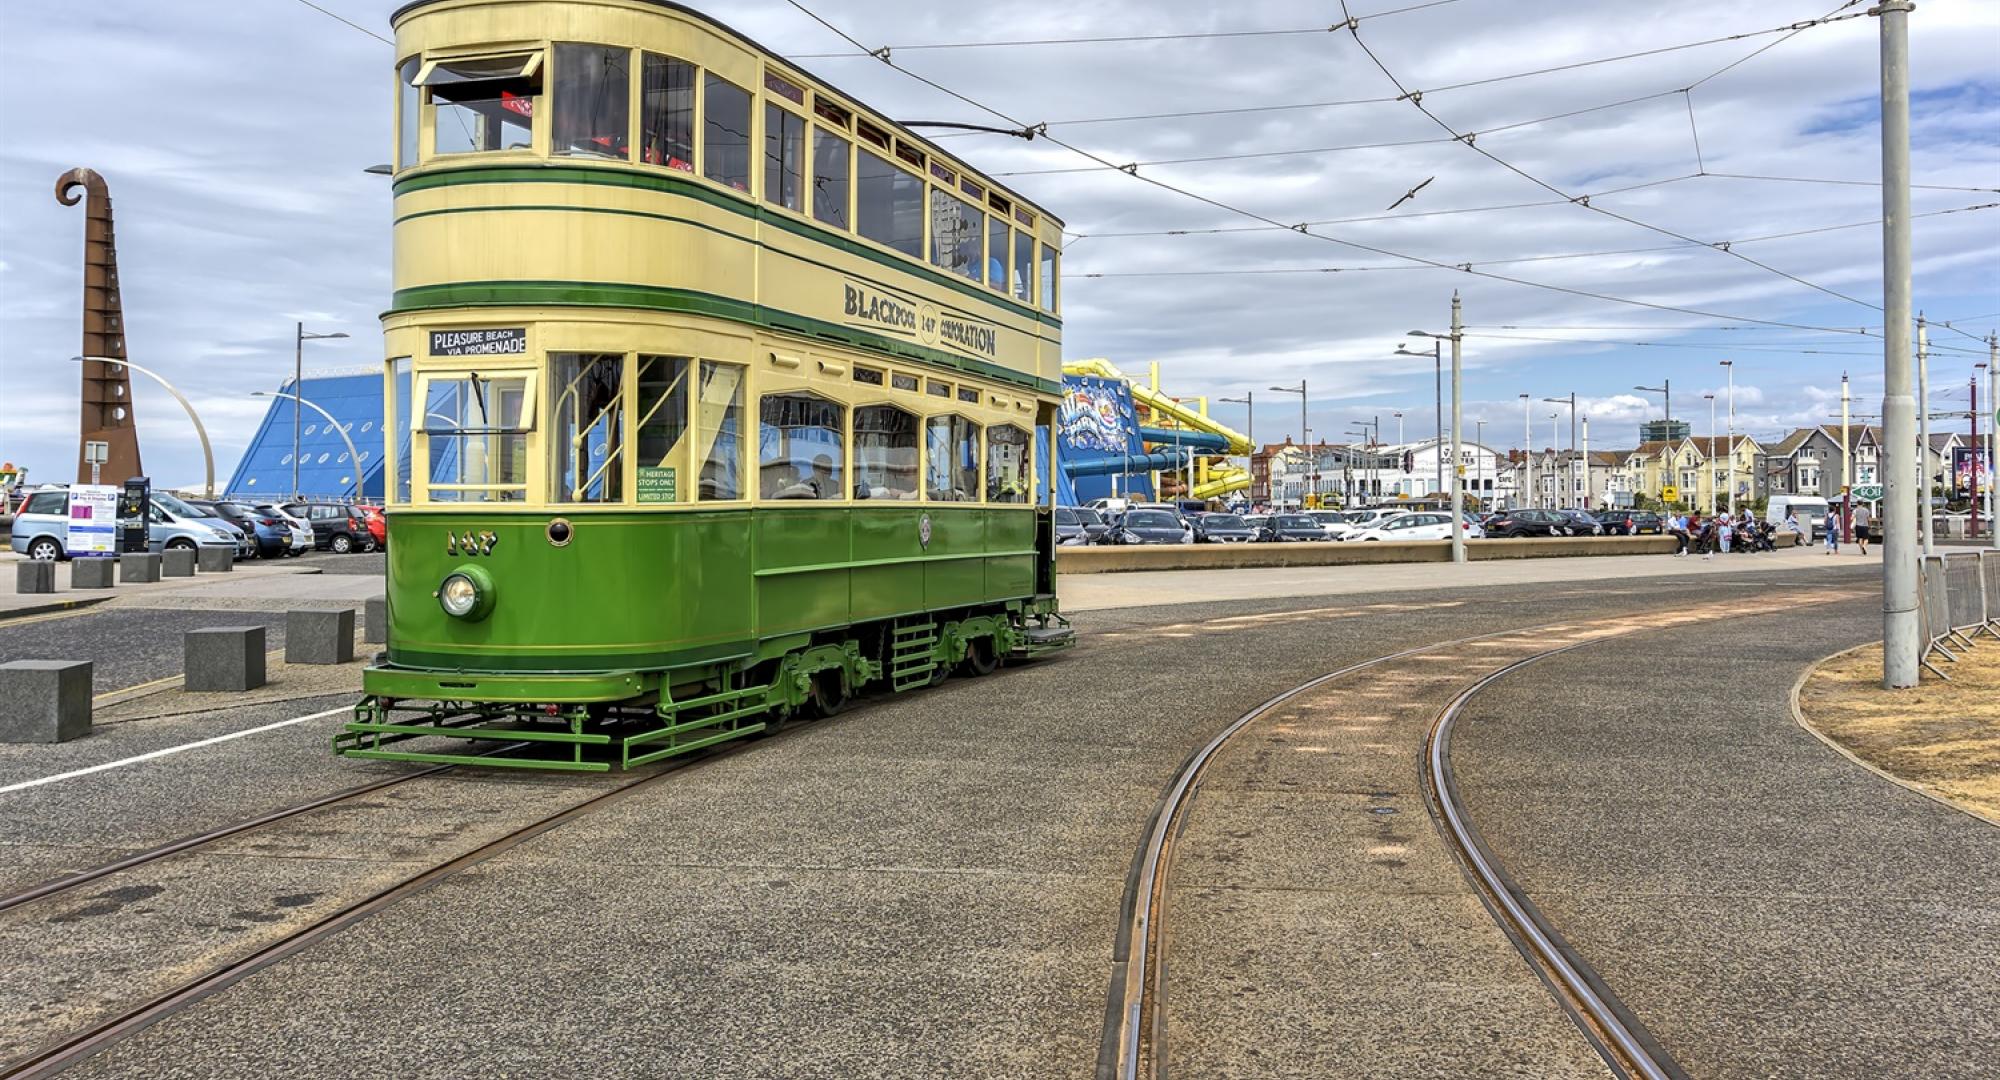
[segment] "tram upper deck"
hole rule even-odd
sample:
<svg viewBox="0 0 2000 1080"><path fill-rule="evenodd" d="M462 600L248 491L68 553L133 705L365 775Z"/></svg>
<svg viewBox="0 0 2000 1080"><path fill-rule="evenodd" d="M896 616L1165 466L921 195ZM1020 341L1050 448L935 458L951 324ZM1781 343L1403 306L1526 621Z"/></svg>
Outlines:
<svg viewBox="0 0 2000 1080"><path fill-rule="evenodd" d="M421 0L397 11L394 304L384 318L389 356L433 356L437 335L492 326L495 308L526 316L575 318L551 309L601 308L701 318L824 342L1047 396L1059 387L1061 360L1058 279L1062 222L927 142L702 14L661 0Z"/></svg>

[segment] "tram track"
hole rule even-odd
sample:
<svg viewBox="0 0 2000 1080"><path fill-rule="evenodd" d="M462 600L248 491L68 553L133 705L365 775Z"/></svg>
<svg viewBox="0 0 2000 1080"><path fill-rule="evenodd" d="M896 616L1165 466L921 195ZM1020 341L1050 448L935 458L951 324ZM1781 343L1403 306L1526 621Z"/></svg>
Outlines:
<svg viewBox="0 0 2000 1080"><path fill-rule="evenodd" d="M1187 832L1205 772L1241 734L1296 699L1355 675L1388 673L1399 663L1416 660L1431 664L1474 646L1496 649L1525 644L1531 651L1512 658L1484 655L1495 667L1459 683L1424 726L1418 778L1437 832L1491 916L1605 1064L1620 1077L1673 1080L1685 1074L1525 896L1480 837L1454 784L1449 757L1453 724L1482 689L1530 664L1605 640L1697 622L1701 615L1652 614L1566 621L1429 643L1350 664L1297 684L1246 711L1191 754L1173 774L1144 829L1128 877L1114 945L1112 970L1096 1072L1100 1080L1164 1080L1168 1075L1168 1010L1169 892L1180 838ZM1800 604L1834 602L1861 594L1816 588L1781 598Z"/></svg>

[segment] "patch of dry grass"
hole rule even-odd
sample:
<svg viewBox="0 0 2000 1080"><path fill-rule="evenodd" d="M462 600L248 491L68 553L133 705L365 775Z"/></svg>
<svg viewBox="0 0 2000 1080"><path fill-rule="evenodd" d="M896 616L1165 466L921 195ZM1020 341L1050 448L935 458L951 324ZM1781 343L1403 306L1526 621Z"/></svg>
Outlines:
<svg viewBox="0 0 2000 1080"><path fill-rule="evenodd" d="M1808 725L1868 764L2000 824L2000 642L1983 636L1977 649L1957 650L1959 663L1936 662L1951 678L1949 683L1925 672L1919 688L1893 692L1880 688L1882 650L1879 644L1847 653L1823 664L1808 677L1800 692L1801 711Z"/></svg>

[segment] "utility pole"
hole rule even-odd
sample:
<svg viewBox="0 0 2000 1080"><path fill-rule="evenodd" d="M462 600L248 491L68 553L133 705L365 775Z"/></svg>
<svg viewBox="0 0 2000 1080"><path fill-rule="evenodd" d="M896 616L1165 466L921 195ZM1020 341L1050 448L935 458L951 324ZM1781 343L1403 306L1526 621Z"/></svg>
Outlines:
<svg viewBox="0 0 2000 1080"><path fill-rule="evenodd" d="M1530 394L1524 393L1519 395L1523 403L1524 411L1524 433L1522 469L1516 473L1519 483L1521 502L1517 509L1535 505L1528 499L1533 492L1532 437L1532 400Z"/></svg>
<svg viewBox="0 0 2000 1080"><path fill-rule="evenodd" d="M1841 505L1840 518L1841 542L1852 543L1851 509L1852 457L1850 441L1850 430L1851 406L1848 374L1843 372L1841 383L1841 451L1842 455L1841 476Z"/></svg>
<svg viewBox="0 0 2000 1080"><path fill-rule="evenodd" d="M1716 436L1716 396L1711 393L1702 395L1709 402L1711 413L1710 440L1707 458L1703 465L1709 476L1711 485L1710 514L1714 515L1717 511L1717 494L1714 490L1713 483L1713 469L1714 443Z"/></svg>
<svg viewBox="0 0 2000 1080"><path fill-rule="evenodd" d="M1930 409L1928 399L1928 346L1926 321L1920 312L1917 319L1918 423L1919 427L1917 456L1919 521L1923 554L1927 556L1935 554L1934 539L1934 516L1932 502L1932 480L1929 461L1931 450L1930 425Z"/></svg>
<svg viewBox="0 0 2000 1080"><path fill-rule="evenodd" d="M1466 560L1463 508L1465 471L1462 459L1462 309L1460 294L1454 289L1452 300L1450 329L1446 336L1424 331L1411 331L1411 336L1448 339L1451 343L1452 355L1451 486L1451 557L1454 564L1463 564ZM1528 401L1528 395L1523 394L1524 404Z"/></svg>
<svg viewBox="0 0 2000 1080"><path fill-rule="evenodd" d="M1582 509L1589 511L1591 490L1588 430L1588 419L1586 415L1581 421L1581 428L1582 438L1580 454L1582 462L1583 478Z"/></svg>
<svg viewBox="0 0 2000 1080"><path fill-rule="evenodd" d="M1988 522L1994 548L2000 551L2000 471L1989 466L2000 465L2000 334L1989 334L1988 386L1990 414L1987 419L1988 428L1986 473L1988 505ZM1976 456L1975 470L1980 465Z"/></svg>
<svg viewBox="0 0 2000 1080"><path fill-rule="evenodd" d="M1981 482L1984 472L1980 433L1981 421L1978 403L1978 368L1989 368L1990 360L1988 364L1975 365L1975 371L1969 382L1970 394L1970 437L1972 452L1970 503L1971 526L1968 538L1976 539L1979 534L1982 491L1990 491L1990 483L1983 488ZM1987 601L1990 610L1995 598L1989 597Z"/></svg>
<svg viewBox="0 0 2000 1080"><path fill-rule="evenodd" d="M1663 394L1666 429L1663 434L1669 437L1662 440L1661 461L1662 470L1661 483L1662 489L1672 484L1670 463L1673 444L1671 437L1672 427L1671 398L1671 380L1663 380L1662 386L1657 388L1640 386L1634 386L1635 390L1651 393L1659 393ZM1662 490L1662 505L1664 510L1666 503Z"/></svg>
<svg viewBox="0 0 2000 1080"><path fill-rule="evenodd" d="M1908 463L1893 459L1908 453L1915 439L1910 361L1911 276L1908 54L1908 16L1914 5L1908 0L1880 0L1871 11L1879 18L1881 103L1885 379L1883 404L1885 469L1885 503L1882 518L1884 654L1883 685L1889 690L1916 687L1923 644L1918 638L1918 559L1914 495Z"/></svg>
<svg viewBox="0 0 2000 1080"><path fill-rule="evenodd" d="M1733 381L1733 360L1723 360L1719 363L1728 371L1728 436L1725 449L1728 459L1727 473L1728 493L1728 512L1731 518L1735 518L1737 511L1737 502L1735 488L1735 443Z"/></svg>

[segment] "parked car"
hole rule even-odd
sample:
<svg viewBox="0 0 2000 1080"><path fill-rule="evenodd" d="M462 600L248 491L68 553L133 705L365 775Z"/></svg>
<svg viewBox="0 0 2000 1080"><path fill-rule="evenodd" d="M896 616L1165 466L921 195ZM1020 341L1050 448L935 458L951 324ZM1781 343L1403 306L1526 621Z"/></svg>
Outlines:
<svg viewBox="0 0 2000 1080"><path fill-rule="evenodd" d="M184 500L191 506L227 521L252 537L252 557L270 558L283 555L290 547L290 531L287 523L256 510L247 504L228 500Z"/></svg>
<svg viewBox="0 0 2000 1080"><path fill-rule="evenodd" d="M1599 512L1595 517L1606 535L1626 535L1661 534L1664 530L1664 521L1657 513L1650 511L1616 509Z"/></svg>
<svg viewBox="0 0 2000 1080"><path fill-rule="evenodd" d="M68 559L69 490L65 487L49 487L35 491L15 516L10 532L10 547L16 552L38 560ZM248 550L239 532L225 522L206 523L198 514L185 516L161 509L160 499L156 496L148 527L148 549L156 553L171 548L225 548L238 555Z"/></svg>
<svg viewBox="0 0 2000 1080"><path fill-rule="evenodd" d="M1354 529L1347 513L1339 511L1319 510L1306 512L1306 516L1315 520L1330 540L1342 540Z"/></svg>
<svg viewBox="0 0 2000 1080"><path fill-rule="evenodd" d="M235 559L251 558L257 549L254 534L226 518L220 516L206 506L198 506L168 492L154 491L151 497L151 509L157 520L164 518L175 522L196 524L210 528L230 538L235 546Z"/></svg>
<svg viewBox="0 0 2000 1080"><path fill-rule="evenodd" d="M1562 520L1558 527L1559 535L1582 536L1605 534L1605 529L1595 517L1585 511L1577 509L1565 509L1554 511Z"/></svg>
<svg viewBox="0 0 2000 1080"><path fill-rule="evenodd" d="M1368 528L1354 534L1349 539L1353 541L1395 541L1450 540L1452 515L1447 512L1407 512L1389 517ZM1460 522L1467 539L1483 538L1484 534L1479 525L1467 519Z"/></svg>
<svg viewBox="0 0 2000 1080"><path fill-rule="evenodd" d="M356 504L354 509L358 511L366 524L373 541L373 550L386 550L387 538L386 514L382 507L368 504Z"/></svg>
<svg viewBox="0 0 2000 1080"><path fill-rule="evenodd" d="M1088 508L1057 506L1054 513L1057 544L1074 546L1099 543L1109 528L1097 512Z"/></svg>
<svg viewBox="0 0 2000 1080"><path fill-rule="evenodd" d="M1192 530L1180 517L1170 510L1147 508L1136 508L1127 511L1115 521L1111 528L1109 542L1120 544L1191 544L1193 537Z"/></svg>
<svg viewBox="0 0 2000 1080"><path fill-rule="evenodd" d="M280 519L290 532L290 546L286 553L289 556L297 556L315 548L315 539L313 529L308 521L275 503L258 503L253 506L260 512Z"/></svg>
<svg viewBox="0 0 2000 1080"><path fill-rule="evenodd" d="M1194 542L1199 543L1247 543L1257 539L1257 531L1248 525L1241 516L1229 513L1210 512L1191 515L1188 519L1192 527Z"/></svg>
<svg viewBox="0 0 2000 1080"><path fill-rule="evenodd" d="M351 504L331 502L297 502L284 504L283 508L308 522L312 530L315 548L341 554L373 550L374 539L365 521Z"/></svg>
<svg viewBox="0 0 2000 1080"><path fill-rule="evenodd" d="M1566 527L1566 523L1555 510L1520 509L1511 511L1504 511L1487 520L1484 525L1488 538L1513 538L1563 535L1557 529Z"/></svg>
<svg viewBox="0 0 2000 1080"><path fill-rule="evenodd" d="M1788 514L1795 514L1809 541L1824 536L1829 515L1835 513L1826 499L1816 496L1784 495L1772 495L1768 501L1765 520L1775 526L1782 527Z"/></svg>
<svg viewBox="0 0 2000 1080"><path fill-rule="evenodd" d="M1327 542L1328 538L1320 523L1305 514L1279 514L1270 516L1261 529L1259 539L1264 542Z"/></svg>

